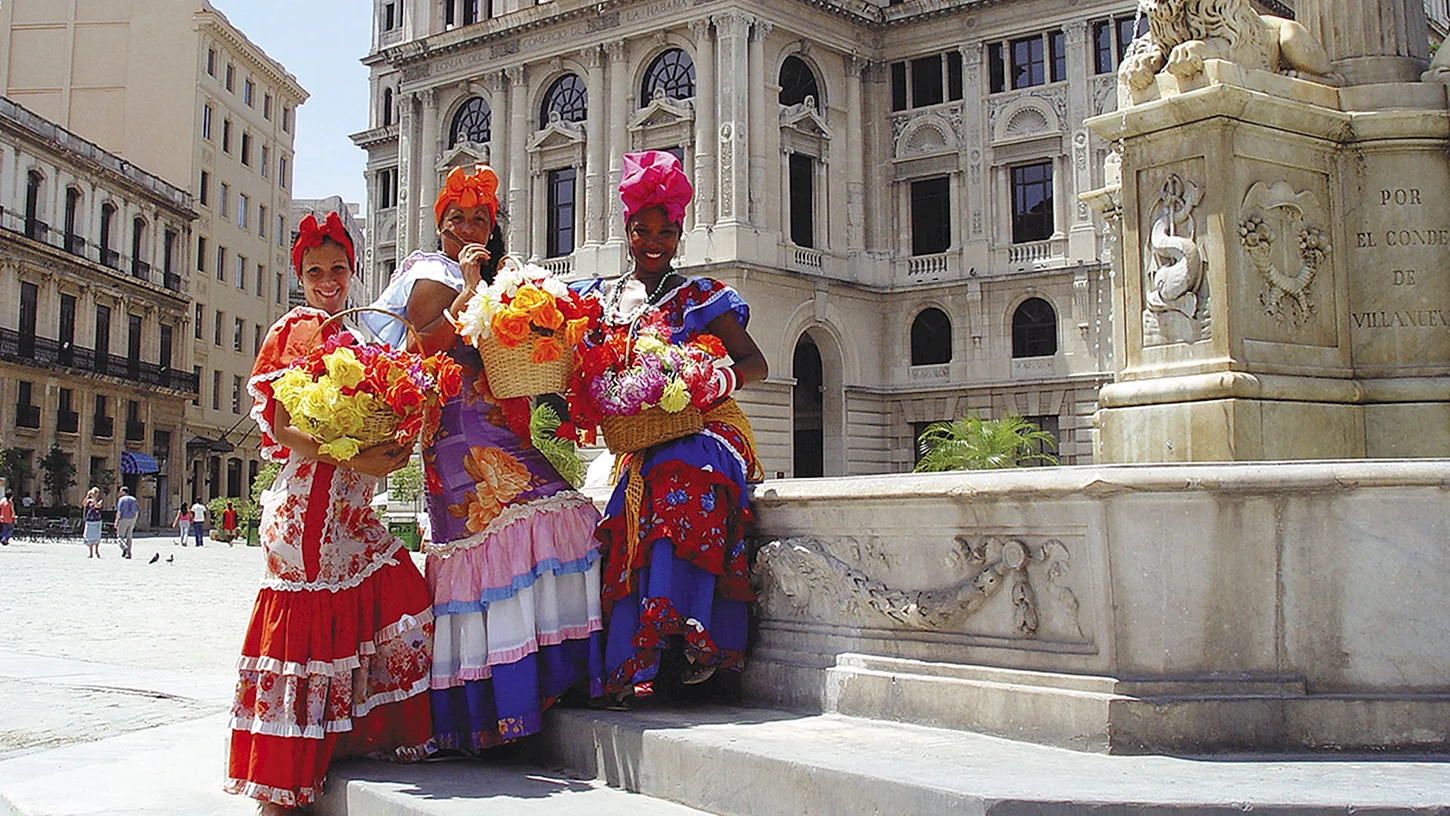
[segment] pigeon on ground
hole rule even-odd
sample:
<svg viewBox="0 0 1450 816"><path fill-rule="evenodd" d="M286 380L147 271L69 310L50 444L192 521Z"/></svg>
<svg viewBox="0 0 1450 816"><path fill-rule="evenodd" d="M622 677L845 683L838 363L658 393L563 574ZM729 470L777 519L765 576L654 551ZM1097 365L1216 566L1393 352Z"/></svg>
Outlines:
<svg viewBox="0 0 1450 816"><path fill-rule="evenodd" d="M148 562L148 564L152 564L156 563L159 559L159 551L153 555L153 557Z"/></svg>
<svg viewBox="0 0 1450 816"><path fill-rule="evenodd" d="M166 559L167 563L171 563L174 562L174 554L167 557L169 558Z"/></svg>

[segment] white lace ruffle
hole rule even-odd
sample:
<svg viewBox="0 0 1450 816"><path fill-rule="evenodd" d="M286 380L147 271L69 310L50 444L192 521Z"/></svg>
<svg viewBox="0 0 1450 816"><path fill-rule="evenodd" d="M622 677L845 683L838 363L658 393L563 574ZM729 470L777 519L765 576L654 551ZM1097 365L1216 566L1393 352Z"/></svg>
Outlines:
<svg viewBox="0 0 1450 816"><path fill-rule="evenodd" d="M355 575L344 581L336 583L318 582L294 582L268 577L263 579L261 587L280 591L326 591L334 593L358 587L383 567L401 563L396 557L398 551L404 549L403 541L395 538L392 546Z"/></svg>
<svg viewBox="0 0 1450 816"><path fill-rule="evenodd" d="M430 555L445 558L458 552L476 547L514 523L531 518L538 514L566 510L585 505L592 505L592 500L577 491L566 490L552 496L506 508L482 530L467 537L446 542L431 542L425 545L424 552Z"/></svg>
<svg viewBox="0 0 1450 816"><path fill-rule="evenodd" d="M394 639L405 632L423 628L434 620L432 609L426 609L416 615L405 615L398 621L377 631L372 639L360 642L353 655L329 661L312 660L305 663L279 660L269 656L242 656L238 662L238 671L255 671L279 675L300 677L315 676L338 677L361 667L360 656L377 654L377 642Z"/></svg>

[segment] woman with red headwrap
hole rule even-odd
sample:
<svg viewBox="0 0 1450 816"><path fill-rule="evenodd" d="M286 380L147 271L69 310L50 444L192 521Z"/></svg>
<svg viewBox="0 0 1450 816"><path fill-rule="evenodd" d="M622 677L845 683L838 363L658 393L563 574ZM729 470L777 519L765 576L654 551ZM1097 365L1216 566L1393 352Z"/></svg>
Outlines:
<svg viewBox="0 0 1450 816"><path fill-rule="evenodd" d="M261 429L263 456L282 465L270 489L262 493L261 541L266 553L266 571L243 646L233 713L226 790L259 799L261 813L279 813L315 802L331 758L352 755L416 760L432 750L427 690L433 625L427 586L400 540L390 535L370 507L376 481L407 462L410 451L389 441L369 448L343 463L319 452L319 444L293 425L285 407L273 397L273 384L291 362L335 334L353 337L327 318L345 309L356 257L352 239L335 211L320 222L311 214L302 220L292 259L308 306L294 308L271 327L247 386L255 401L251 413Z"/></svg>
<svg viewBox="0 0 1450 816"><path fill-rule="evenodd" d="M719 670L743 670L747 621L746 604L754 599L747 582L742 524L750 517L745 490L747 478L760 478L749 422L728 396L739 387L767 376L767 362L746 330L750 309L734 289L712 278L679 275L672 267L693 190L677 157L661 151L625 154L621 186L632 271L608 286L597 279L578 288L605 293L603 333L589 342L633 334L644 325L666 331L673 344L711 333L721 341L733 364L717 368L711 386L715 407L705 414L705 431L623 456L619 464L621 475L597 534L604 547L604 609L606 616L606 686L616 705L626 705L628 696L656 692L661 684L701 684ZM673 667L662 674L662 662Z"/></svg>
<svg viewBox="0 0 1450 816"><path fill-rule="evenodd" d="M444 406L439 434L423 455L432 540L427 546L427 579L433 595L436 630L431 695L435 738L440 747L468 751L487 749L541 730L543 710L571 687L594 696L602 694L598 546L592 535L599 516L591 502L568 484L530 442L528 398L500 400L491 395L477 351L459 339L449 315L462 312L479 287L492 280L504 251L498 224L497 176L484 164L471 173L452 169L434 207L443 253L415 252L406 258L375 306L407 317L421 332L427 353L446 350L465 368L465 391ZM396 322L375 314L364 319L387 342L402 343Z"/></svg>

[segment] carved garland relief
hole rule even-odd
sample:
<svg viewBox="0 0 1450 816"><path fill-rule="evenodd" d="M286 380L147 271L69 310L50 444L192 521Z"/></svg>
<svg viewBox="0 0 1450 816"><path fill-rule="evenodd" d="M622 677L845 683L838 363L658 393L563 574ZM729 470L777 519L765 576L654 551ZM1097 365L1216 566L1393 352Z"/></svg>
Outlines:
<svg viewBox="0 0 1450 816"><path fill-rule="evenodd" d="M1022 638L1038 638L1044 606L1039 599L1039 588L1052 599L1053 629L1074 639L1085 637L1078 617L1079 603L1068 581L1071 560L1065 543L1055 538L1035 540L994 536L958 536L942 570L960 576L954 583L934 590L907 590L894 588L864 572L858 565L874 561L889 567L894 559L877 538L826 540L806 537L771 540L759 550L751 576L766 615L870 626L892 623L921 631L965 632L968 621L1004 591L1010 605L1010 634Z"/></svg>
<svg viewBox="0 0 1450 816"><path fill-rule="evenodd" d="M1297 327L1312 319L1316 314L1311 285L1331 248L1327 233L1320 225L1326 223L1325 212L1313 192L1296 192L1286 181L1270 183L1256 182L1245 195L1237 232L1251 264L1263 280L1259 300L1267 315Z"/></svg>

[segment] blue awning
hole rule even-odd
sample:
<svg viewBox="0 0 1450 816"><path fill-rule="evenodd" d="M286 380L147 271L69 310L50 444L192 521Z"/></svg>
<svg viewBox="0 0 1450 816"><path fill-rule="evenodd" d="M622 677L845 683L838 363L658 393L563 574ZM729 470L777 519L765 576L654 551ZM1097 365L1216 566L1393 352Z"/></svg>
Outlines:
<svg viewBox="0 0 1450 816"><path fill-rule="evenodd" d="M158 472L158 465L154 457L144 453L125 451L121 453L121 474L145 474Z"/></svg>

